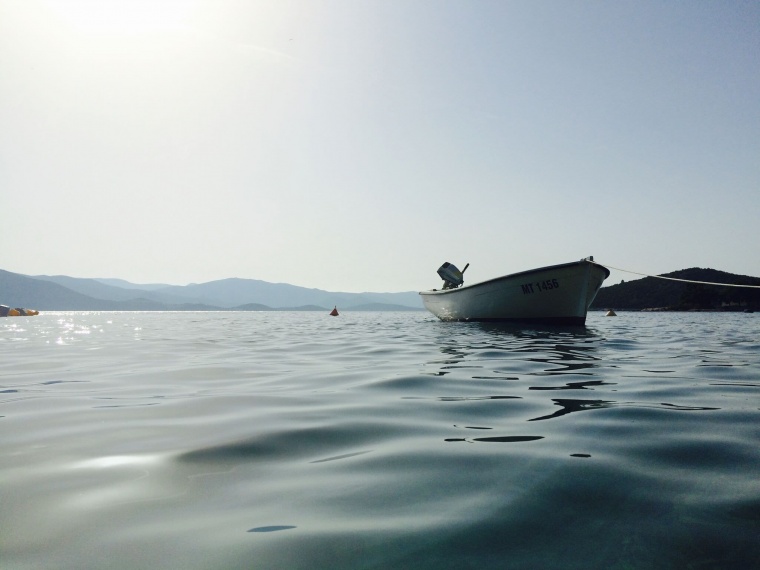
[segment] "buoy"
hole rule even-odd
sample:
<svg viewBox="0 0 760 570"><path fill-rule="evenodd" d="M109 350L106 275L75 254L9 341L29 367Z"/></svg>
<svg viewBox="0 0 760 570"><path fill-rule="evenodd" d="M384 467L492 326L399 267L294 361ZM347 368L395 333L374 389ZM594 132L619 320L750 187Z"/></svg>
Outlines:
<svg viewBox="0 0 760 570"><path fill-rule="evenodd" d="M611 310L608 310L605 316L611 317L612 316L617 316L614 310L609 309Z"/></svg>
<svg viewBox="0 0 760 570"><path fill-rule="evenodd" d="M337 310L337 309L336 305L333 310L329 313L332 316L338 316L339 314Z"/></svg>

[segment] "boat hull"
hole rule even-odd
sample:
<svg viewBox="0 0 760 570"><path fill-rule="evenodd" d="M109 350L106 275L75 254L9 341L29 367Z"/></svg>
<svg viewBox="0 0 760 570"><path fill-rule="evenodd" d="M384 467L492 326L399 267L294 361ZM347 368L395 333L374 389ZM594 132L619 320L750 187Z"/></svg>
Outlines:
<svg viewBox="0 0 760 570"><path fill-rule="evenodd" d="M426 291L420 292L425 308L443 321L491 321L500 322L513 321L579 325L584 325L588 309L605 279L610 275L608 269L589 260L585 260L540 268L513 274L455 289Z"/></svg>

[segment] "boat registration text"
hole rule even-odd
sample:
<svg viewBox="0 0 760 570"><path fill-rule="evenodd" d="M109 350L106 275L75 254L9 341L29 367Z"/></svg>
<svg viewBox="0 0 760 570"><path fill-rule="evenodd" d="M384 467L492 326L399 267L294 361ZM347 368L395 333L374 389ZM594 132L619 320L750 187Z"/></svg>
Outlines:
<svg viewBox="0 0 760 570"><path fill-rule="evenodd" d="M546 280L540 281L524 284L521 285L523 294L532 294L538 292L546 291L559 288L560 285L557 279L548 279Z"/></svg>

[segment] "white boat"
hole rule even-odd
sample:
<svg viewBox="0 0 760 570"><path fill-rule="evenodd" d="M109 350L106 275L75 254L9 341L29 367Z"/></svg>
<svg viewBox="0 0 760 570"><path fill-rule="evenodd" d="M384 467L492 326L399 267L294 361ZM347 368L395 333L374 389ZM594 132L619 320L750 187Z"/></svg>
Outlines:
<svg viewBox="0 0 760 570"><path fill-rule="evenodd" d="M437 271L444 280L443 289L420 292L425 308L443 321L515 321L578 325L585 324L588 309L605 279L611 272L605 267L593 262L593 256L579 261L534 269L500 277L463 287L463 273L447 262Z"/></svg>

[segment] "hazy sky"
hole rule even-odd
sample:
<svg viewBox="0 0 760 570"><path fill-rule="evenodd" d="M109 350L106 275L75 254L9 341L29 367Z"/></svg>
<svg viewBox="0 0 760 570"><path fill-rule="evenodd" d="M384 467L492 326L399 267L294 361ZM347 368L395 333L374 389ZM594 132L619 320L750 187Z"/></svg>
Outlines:
<svg viewBox="0 0 760 570"><path fill-rule="evenodd" d="M275 1L0 0L0 268L19 273L123 278L134 282L183 284L232 277L261 279L335 291L408 291L440 286L435 270L445 260L468 268L466 282L594 255L597 261L650 274L698 266L760 277L760 3L735 1L668 2L664 1L312 0ZM614 271L607 285L637 277Z"/></svg>

